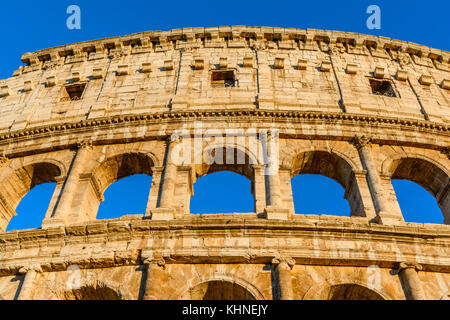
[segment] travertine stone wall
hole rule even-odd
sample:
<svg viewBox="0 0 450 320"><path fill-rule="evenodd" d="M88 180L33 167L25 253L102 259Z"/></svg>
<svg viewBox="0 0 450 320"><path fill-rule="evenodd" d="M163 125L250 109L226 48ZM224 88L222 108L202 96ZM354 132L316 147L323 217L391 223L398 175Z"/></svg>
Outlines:
<svg viewBox="0 0 450 320"><path fill-rule="evenodd" d="M237 26L233 27L179 29L165 32L156 31L73 44L22 55L23 65L10 78L0 80L0 299L449 299L450 233L450 53L393 39L332 31ZM197 178L226 169L249 178L255 206L253 212L210 215L190 215L189 206ZM351 208L350 217L295 214L290 178L300 174L323 174L341 184ZM115 181L134 174L146 174L153 177L145 214L110 220L95 220L105 190ZM390 179L410 179L427 189L435 198L443 214L444 225L405 223ZM20 201L35 185L48 182L57 183L41 229L4 232ZM243 160L240 164L209 163L202 155L221 150ZM384 82L390 89L387 95L374 94L371 84ZM234 87L215 81L217 73L234 77ZM81 97L71 99L69 93L74 87L83 88ZM181 150L191 156L178 163L172 159ZM278 147L265 143L277 131ZM275 155L268 163L259 149ZM276 174L267 174L268 167L274 163Z"/></svg>

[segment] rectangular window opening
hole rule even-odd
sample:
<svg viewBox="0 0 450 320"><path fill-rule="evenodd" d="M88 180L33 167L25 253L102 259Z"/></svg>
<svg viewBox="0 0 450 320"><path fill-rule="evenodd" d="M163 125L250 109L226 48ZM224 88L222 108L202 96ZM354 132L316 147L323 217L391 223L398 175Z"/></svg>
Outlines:
<svg viewBox="0 0 450 320"><path fill-rule="evenodd" d="M213 71L212 72L212 78L211 82L213 86L217 86L217 87L221 86L226 87L235 87L236 83L235 75L233 70L215 70Z"/></svg>
<svg viewBox="0 0 450 320"><path fill-rule="evenodd" d="M74 101L79 100L81 99L86 86L86 84L84 83L82 84L75 84L68 86L65 87L66 92L70 100L70 101Z"/></svg>
<svg viewBox="0 0 450 320"><path fill-rule="evenodd" d="M394 90L391 82L387 80L383 80L369 79L371 88L373 94L385 96L390 97L395 97L397 96Z"/></svg>

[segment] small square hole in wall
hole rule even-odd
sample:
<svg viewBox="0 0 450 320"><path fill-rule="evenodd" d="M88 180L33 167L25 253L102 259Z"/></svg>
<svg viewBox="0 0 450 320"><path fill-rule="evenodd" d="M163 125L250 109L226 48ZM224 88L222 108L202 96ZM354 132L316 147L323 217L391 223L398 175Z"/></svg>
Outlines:
<svg viewBox="0 0 450 320"><path fill-rule="evenodd" d="M221 87L235 87L236 81L235 77L234 72L233 70L215 70L213 71L212 72L212 78L211 82L213 86Z"/></svg>
<svg viewBox="0 0 450 320"><path fill-rule="evenodd" d="M389 97L396 97L396 94L392 86L391 82L387 80L383 80L369 79L371 88L373 94L386 96Z"/></svg>
<svg viewBox="0 0 450 320"><path fill-rule="evenodd" d="M86 86L86 84L85 83L81 84L75 84L64 87L67 94L68 98L67 100L74 101L79 100L81 99Z"/></svg>

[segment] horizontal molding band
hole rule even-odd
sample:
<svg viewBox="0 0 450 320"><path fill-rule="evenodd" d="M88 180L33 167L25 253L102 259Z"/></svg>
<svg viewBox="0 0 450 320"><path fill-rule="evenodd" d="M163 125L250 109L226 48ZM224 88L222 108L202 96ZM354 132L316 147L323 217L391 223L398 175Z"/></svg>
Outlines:
<svg viewBox="0 0 450 320"><path fill-rule="evenodd" d="M402 130L409 130L414 131L421 130L433 134L445 134L450 133L450 125L422 120L408 119L402 119L391 117L355 114L312 112L288 111L254 110L205 110L177 111L156 113L136 114L106 117L95 119L70 122L33 127L17 131L0 134L0 145L19 141L35 137L40 137L51 136L55 134L62 134L89 128L99 128L119 124L124 124L131 125L144 122L151 124L169 123L173 121L206 120L217 119L219 122L225 118L239 118L252 117L258 120L267 120L268 122L279 121L284 121L301 122L311 120L315 121L319 120L326 124L335 121L346 121L363 125L376 126L381 124L386 125L393 125L400 126Z"/></svg>

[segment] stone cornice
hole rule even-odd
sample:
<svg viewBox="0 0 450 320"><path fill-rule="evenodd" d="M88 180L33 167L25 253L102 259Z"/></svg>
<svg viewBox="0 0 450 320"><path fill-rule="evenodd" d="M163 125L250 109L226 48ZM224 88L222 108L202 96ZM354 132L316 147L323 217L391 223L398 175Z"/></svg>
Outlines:
<svg viewBox="0 0 450 320"><path fill-rule="evenodd" d="M442 134L450 136L450 125L447 124L413 119L402 119L391 117L355 114L343 113L310 112L294 111L277 111L254 109L239 109L237 110L203 110L181 111L114 116L95 119L70 122L33 127L22 130L6 133L0 133L0 145L23 141L31 139L59 135L69 134L73 132L78 133L95 129L107 128L112 126L131 126L139 124L148 124L157 125L163 123L175 123L185 121L210 121L214 120L221 121L225 118L239 120L239 119L246 120L251 116L254 120L271 122L276 121L288 121L294 123L302 123L319 122L333 124L340 121L342 124L368 126L398 126L400 130L408 130L416 132L425 132L435 134ZM447 150L447 146L435 149ZM377 143L376 137L373 137L373 142ZM350 142L354 137L349 137Z"/></svg>
<svg viewBox="0 0 450 320"><path fill-rule="evenodd" d="M297 264L318 264L326 262L332 265L353 265L368 266L376 262L381 267L396 268L402 261L418 261L427 270L450 272L448 264L448 251L450 240L450 227L446 225L433 225L429 227L418 224L407 224L396 226L386 226L369 223L363 223L358 219L338 217L334 219L304 218L298 221L269 221L262 219L240 219L232 220L213 217L209 218L192 217L183 219L170 221L153 221L137 218L108 220L103 223L95 222L80 225L0 233L0 253L5 254L6 260L0 259L0 275L15 274L31 259L38 261L42 260L42 269L46 272L66 269L68 265L76 264L83 268L103 268L108 267L145 264L161 257L168 263L272 263L274 257L279 257L281 248L283 256L291 257ZM319 241L337 242L334 249L327 246L307 247L303 245L283 247L272 246L245 246L229 248L207 247L195 247L195 255L192 254L192 247L170 249L161 242L159 246L146 246L145 238L157 237L161 240L170 239L173 232L178 238L196 236L200 231L203 237L217 237L221 231L226 235L232 230L239 230L247 238L266 236L270 234L278 238L295 237L299 242L312 236ZM75 245L79 247L83 243L92 247L98 246L97 254L76 252L68 256L56 254L36 257L30 256L25 252L38 252L33 249ZM415 250L396 252L391 247L392 243L412 247L433 245L437 250L428 254L417 254ZM138 239L143 246L129 247L125 250L109 249L102 247L109 241L123 241L131 243ZM339 248L339 241L355 241L368 244L371 253L367 254L356 247ZM13 251L17 258L12 259L8 253ZM436 256L435 252L441 252L441 256ZM378 247L371 247L372 243Z"/></svg>
<svg viewBox="0 0 450 320"><path fill-rule="evenodd" d="M47 56L53 63L66 56L68 52L72 52L76 57L86 57L88 52L94 50L98 53L104 53L109 45L114 44L115 48L124 54L131 54L145 52L151 49L157 51L173 50L178 49L171 44L173 40L178 46L178 40L183 40L181 48L197 47L207 38L217 46L220 42L224 46L233 47L234 43L242 47L254 47L260 49L271 48L270 42L280 49L291 49L296 48L307 50L335 51L336 44L342 44L342 50L347 50L350 54L360 54L366 50L365 45L375 50L388 49L398 52L410 53L448 63L450 55L448 52L409 42L386 38L347 32L307 29L243 26L222 26L220 27L196 28L186 28L167 31L149 31L118 37L114 37L65 45L57 47L40 50L33 53L25 53L22 57L23 62L31 65L40 63L43 56ZM132 47L137 43L138 47ZM352 47L347 49L346 46ZM106 58L106 54L102 55Z"/></svg>

